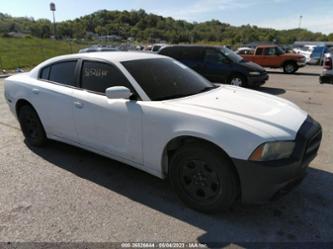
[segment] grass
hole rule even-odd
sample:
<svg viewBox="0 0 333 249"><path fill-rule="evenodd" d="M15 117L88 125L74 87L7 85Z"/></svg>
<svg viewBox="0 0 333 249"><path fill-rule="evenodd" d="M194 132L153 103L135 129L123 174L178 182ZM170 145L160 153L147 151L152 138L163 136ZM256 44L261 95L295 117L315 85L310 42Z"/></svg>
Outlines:
<svg viewBox="0 0 333 249"><path fill-rule="evenodd" d="M28 37L26 38L8 38L0 37L0 69L3 70L3 69L10 70L18 68L31 68L43 61L54 56L78 52L82 48L89 46L88 44L84 44L75 42L63 41L48 39L41 39Z"/></svg>

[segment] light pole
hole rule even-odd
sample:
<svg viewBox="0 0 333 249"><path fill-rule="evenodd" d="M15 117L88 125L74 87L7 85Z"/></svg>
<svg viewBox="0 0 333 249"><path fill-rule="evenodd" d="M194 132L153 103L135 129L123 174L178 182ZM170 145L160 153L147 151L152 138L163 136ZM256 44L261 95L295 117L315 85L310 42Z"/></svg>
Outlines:
<svg viewBox="0 0 333 249"><path fill-rule="evenodd" d="M50 10L52 11L53 15L53 25L54 37L56 40L56 31L55 16L56 7L55 3L51 2L50 5Z"/></svg>
<svg viewBox="0 0 333 249"><path fill-rule="evenodd" d="M299 20L299 29L301 29L302 21L303 17L304 16L300 15Z"/></svg>

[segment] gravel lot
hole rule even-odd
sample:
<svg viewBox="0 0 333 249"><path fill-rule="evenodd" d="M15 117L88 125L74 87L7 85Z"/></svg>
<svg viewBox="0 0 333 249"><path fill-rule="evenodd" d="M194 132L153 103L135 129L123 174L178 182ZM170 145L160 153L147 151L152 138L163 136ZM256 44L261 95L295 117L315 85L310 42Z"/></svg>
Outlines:
<svg viewBox="0 0 333 249"><path fill-rule="evenodd" d="M290 194L275 202L260 206L246 206L238 205L229 212L211 216L198 213L187 208L179 201L166 182L123 164L65 144L52 142L44 149L32 149L25 144L17 122L9 112L3 96L3 80L0 80L0 234L0 241L87 241L94 242L151 241L248 242L276 242L332 241L333 235L333 106L333 85L319 85L320 67L306 67L294 75L285 75L279 70L270 70L270 81L259 90L291 100L308 112L322 124L324 132L323 142L318 156L312 163L305 181Z"/></svg>

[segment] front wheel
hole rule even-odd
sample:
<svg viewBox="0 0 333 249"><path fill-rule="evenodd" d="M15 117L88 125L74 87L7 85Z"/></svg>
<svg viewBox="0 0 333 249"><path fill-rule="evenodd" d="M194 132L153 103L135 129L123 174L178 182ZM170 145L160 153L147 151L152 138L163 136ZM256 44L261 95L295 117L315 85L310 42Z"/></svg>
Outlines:
<svg viewBox="0 0 333 249"><path fill-rule="evenodd" d="M285 64L283 68L284 72L285 73L290 74L295 73L298 69L297 65L293 62L289 62L285 63Z"/></svg>
<svg viewBox="0 0 333 249"><path fill-rule="evenodd" d="M240 75L236 74L238 75L232 75L228 81L228 84L241 87L245 86L246 82L246 80L244 76Z"/></svg>
<svg viewBox="0 0 333 249"><path fill-rule="evenodd" d="M231 162L219 151L212 146L203 144L188 144L190 145L185 145L175 153L171 160L169 174L170 181L178 196L182 201L190 207L199 211L207 213L213 213L219 211L225 210L231 207L238 196L238 183L237 178L233 170Z"/></svg>
<svg viewBox="0 0 333 249"><path fill-rule="evenodd" d="M39 118L37 113L32 107L28 105L24 105L19 109L18 118L22 131L29 145L37 147L42 147L40 146L46 145L45 144L47 140L46 134Z"/></svg>

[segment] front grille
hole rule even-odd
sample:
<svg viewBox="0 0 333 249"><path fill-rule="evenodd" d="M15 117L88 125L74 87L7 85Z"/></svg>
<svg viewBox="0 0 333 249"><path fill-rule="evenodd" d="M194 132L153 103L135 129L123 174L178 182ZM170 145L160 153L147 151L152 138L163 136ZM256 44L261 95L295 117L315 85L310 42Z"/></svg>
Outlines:
<svg viewBox="0 0 333 249"><path fill-rule="evenodd" d="M322 130L320 124L314 120L309 116L308 117L301 127L296 137L296 146L294 154L294 156L302 161L302 164L306 164L313 160L317 153L319 149L322 137Z"/></svg>

